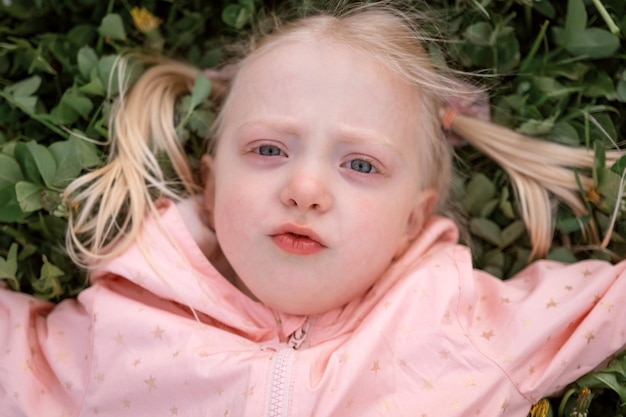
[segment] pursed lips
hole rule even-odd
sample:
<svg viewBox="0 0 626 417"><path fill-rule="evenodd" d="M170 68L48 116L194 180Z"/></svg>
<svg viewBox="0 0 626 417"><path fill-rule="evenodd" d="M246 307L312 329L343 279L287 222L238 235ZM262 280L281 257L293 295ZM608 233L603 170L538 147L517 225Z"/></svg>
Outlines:
<svg viewBox="0 0 626 417"><path fill-rule="evenodd" d="M320 237L314 232L311 229L291 224L280 226L275 232L269 234L274 243L282 250L291 254L300 255L312 255L327 247L326 246Z"/></svg>

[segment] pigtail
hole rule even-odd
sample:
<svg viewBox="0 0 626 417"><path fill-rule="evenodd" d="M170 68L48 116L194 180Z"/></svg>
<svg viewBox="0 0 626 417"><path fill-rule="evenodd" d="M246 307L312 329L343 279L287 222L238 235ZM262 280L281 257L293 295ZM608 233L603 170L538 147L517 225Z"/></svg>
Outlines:
<svg viewBox="0 0 626 417"><path fill-rule="evenodd" d="M177 62L161 61L145 72L127 94L127 85L120 86L120 93L109 122L109 156L105 165L78 178L66 188L65 197L70 208L70 216L66 242L68 253L77 264L87 267L114 256L124 250L136 237L140 231L147 213L156 213L155 199L162 197L178 200L183 196L195 193L200 188L189 165L188 159L175 131L175 103L178 96L191 92L195 78L199 72L196 68ZM164 154L179 180L175 183L169 180L158 162ZM128 59L121 59L116 68L120 81L130 64Z"/></svg>
<svg viewBox="0 0 626 417"><path fill-rule="evenodd" d="M575 215L580 216L587 214L588 210L580 195L580 187L588 191L593 185L593 181L586 173L594 167L594 154L586 149L569 147L524 136L504 127L479 119L457 114L451 108L441 113L444 127L463 137L476 148L491 158L504 168L512 180L519 201L521 214L531 238L532 248L531 257L542 257L547 254L551 246L553 230L553 211L550 199L551 192L572 209ZM608 151L606 157L607 166L613 164L624 153L620 151ZM594 225L590 224L589 230L594 240L599 241Z"/></svg>

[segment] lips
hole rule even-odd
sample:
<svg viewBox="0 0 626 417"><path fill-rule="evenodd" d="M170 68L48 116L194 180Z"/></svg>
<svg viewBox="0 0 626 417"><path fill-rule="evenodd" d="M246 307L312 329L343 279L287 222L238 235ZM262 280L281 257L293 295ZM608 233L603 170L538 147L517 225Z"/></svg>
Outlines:
<svg viewBox="0 0 626 417"><path fill-rule="evenodd" d="M321 251L326 247L318 236L314 232L309 229L291 225L287 225L280 228L270 236L272 240L279 248L288 253L296 255L312 255Z"/></svg>

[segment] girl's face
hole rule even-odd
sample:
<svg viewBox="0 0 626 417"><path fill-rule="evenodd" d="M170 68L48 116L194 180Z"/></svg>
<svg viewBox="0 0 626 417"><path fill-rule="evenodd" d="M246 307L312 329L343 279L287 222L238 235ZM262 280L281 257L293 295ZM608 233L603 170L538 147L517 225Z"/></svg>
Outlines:
<svg viewBox="0 0 626 417"><path fill-rule="evenodd" d="M294 314L315 314L339 307L367 291L393 260L419 232L436 198L433 190L420 191L420 171L426 167L418 166L420 136L417 92L380 64L336 43L310 41L278 44L246 64L239 73L232 90L214 161L207 160L210 170L206 195L220 246L237 275L239 289L279 311Z"/></svg>

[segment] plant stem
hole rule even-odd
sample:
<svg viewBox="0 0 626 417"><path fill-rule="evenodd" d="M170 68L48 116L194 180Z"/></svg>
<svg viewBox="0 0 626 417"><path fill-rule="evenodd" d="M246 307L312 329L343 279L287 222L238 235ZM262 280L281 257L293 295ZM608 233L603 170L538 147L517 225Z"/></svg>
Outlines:
<svg viewBox="0 0 626 417"><path fill-rule="evenodd" d="M601 1L602 0L592 0L592 2L607 25L610 31L613 35L620 36L620 30L611 17Z"/></svg>
<svg viewBox="0 0 626 417"><path fill-rule="evenodd" d="M531 49L522 63L519 72L524 73L532 60L536 54L540 46L540 45L544 38L549 24L549 21L546 20L542 25L540 31L532 45Z"/></svg>

